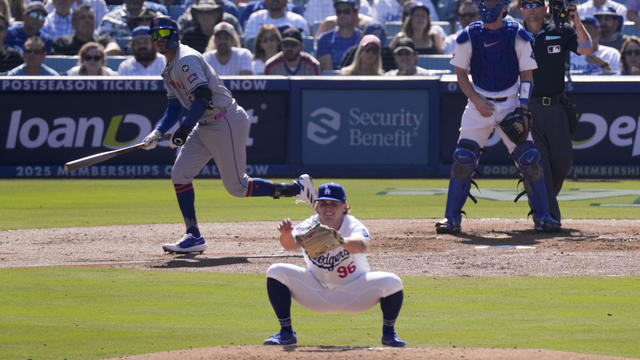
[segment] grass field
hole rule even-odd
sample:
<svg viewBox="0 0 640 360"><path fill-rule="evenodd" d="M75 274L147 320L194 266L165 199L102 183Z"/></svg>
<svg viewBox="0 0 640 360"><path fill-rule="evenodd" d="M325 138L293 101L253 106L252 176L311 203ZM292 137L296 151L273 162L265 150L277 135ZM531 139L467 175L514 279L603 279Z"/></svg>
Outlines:
<svg viewBox="0 0 640 360"><path fill-rule="evenodd" d="M2 269L0 276L3 290L0 294L1 319L0 326L0 359L94 359L167 350L224 345L259 344L279 328L266 297L264 275L248 275L174 272L83 268ZM638 278L618 277L553 278L537 277L513 278L440 278L404 277L406 299L396 328L411 347L467 347L542 348L593 354L640 357L640 344L637 340L640 333L640 282ZM292 314L300 345L379 346L381 315L378 307L357 315L320 315L312 313L294 303Z"/></svg>
<svg viewBox="0 0 640 360"><path fill-rule="evenodd" d="M10 229L157 223L182 223L172 184L167 180L0 180L0 230ZM325 181L338 181L345 187L350 205L360 219L384 218L438 218L443 216L446 195L420 196L406 196L380 195L398 189L446 188L449 180L433 180L411 179L407 180L315 179L316 186ZM285 198L277 200L258 198L235 199L226 192L220 180L195 180L196 205L200 222L277 220L287 217L298 219L308 216L308 209L303 205L292 206L293 200ZM634 195L618 196L570 201L560 201L564 218L581 219L607 218L630 219L640 218L640 191ZM481 193L490 189L504 189L514 192L507 201L480 199L477 205L469 201L465 208L469 218L492 217L526 217L528 210L526 201L522 200L515 204L511 201L517 193L515 180L491 180L480 179L478 183ZM640 190L640 182L629 181L611 182L570 182L565 183L564 191L602 190L612 192L616 190ZM634 206L592 206L605 200L609 203Z"/></svg>
<svg viewBox="0 0 640 360"><path fill-rule="evenodd" d="M183 348L222 345L258 344L278 329L266 295L264 274L251 275L91 268L0 269L0 359L94 359ZM396 328L410 346L536 348L640 358L640 277L561 277L433 278L403 276L407 296ZM0 180L0 230L79 226L158 223L180 223L181 219L170 180ZM344 184L355 214L362 219L391 218L437 218L442 216L446 195L425 195L429 189L446 188L447 180L390 180L316 179L316 185L331 180ZM195 185L200 222L276 220L285 217L301 219L309 215L309 208L290 199L235 199L225 192L219 180L196 180ZM378 346L380 331L380 312L377 307L359 315L316 315L294 304L294 325L302 345ZM638 181L616 182L567 182L566 192L603 194L560 203L566 218L581 219L640 219L640 195L633 192L640 188ZM526 201L480 199L480 204L465 206L469 217L526 217ZM516 193L514 180L482 180L478 181L482 191L508 189ZM407 191L415 195L393 195Z"/></svg>

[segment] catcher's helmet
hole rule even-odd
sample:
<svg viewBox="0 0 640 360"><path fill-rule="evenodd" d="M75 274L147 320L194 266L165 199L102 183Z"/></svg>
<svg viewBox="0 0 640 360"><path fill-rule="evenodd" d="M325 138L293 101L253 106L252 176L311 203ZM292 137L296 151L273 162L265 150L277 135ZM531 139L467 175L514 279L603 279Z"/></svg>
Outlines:
<svg viewBox="0 0 640 360"><path fill-rule="evenodd" d="M149 34L152 34L155 30L164 29L169 29L173 32L166 38L165 48L170 50L174 49L178 46L179 40L179 29L177 23L169 17L165 16L157 16L152 19L150 23Z"/></svg>
<svg viewBox="0 0 640 360"><path fill-rule="evenodd" d="M500 15L503 8L509 6L509 0L502 0L500 1L492 7L488 8L485 0L476 0L475 2L480 12L481 18L484 23L492 23L497 20Z"/></svg>

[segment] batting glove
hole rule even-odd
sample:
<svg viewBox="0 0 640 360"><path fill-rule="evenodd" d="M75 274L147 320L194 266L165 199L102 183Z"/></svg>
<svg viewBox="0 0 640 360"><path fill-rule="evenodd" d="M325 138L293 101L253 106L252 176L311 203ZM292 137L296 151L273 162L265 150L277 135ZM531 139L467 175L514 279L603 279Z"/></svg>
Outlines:
<svg viewBox="0 0 640 360"><path fill-rule="evenodd" d="M188 126L182 125L173 135L171 139L172 144L176 145L177 146L183 146L186 141L188 136L191 132L193 128Z"/></svg>
<svg viewBox="0 0 640 360"><path fill-rule="evenodd" d="M154 130L142 140L144 144L142 147L145 150L149 150L153 149L157 146L158 142L162 137L162 134L158 129Z"/></svg>

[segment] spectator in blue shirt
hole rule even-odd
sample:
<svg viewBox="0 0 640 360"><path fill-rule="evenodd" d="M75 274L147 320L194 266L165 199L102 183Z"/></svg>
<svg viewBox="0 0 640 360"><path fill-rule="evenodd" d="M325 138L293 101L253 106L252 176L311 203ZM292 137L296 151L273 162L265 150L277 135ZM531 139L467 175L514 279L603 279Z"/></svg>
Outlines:
<svg viewBox="0 0 640 360"><path fill-rule="evenodd" d="M322 71L339 69L341 61L345 52L354 45L357 45L361 38L361 31L357 28L358 22L358 9L355 0L335 0L334 5L336 13L338 26L331 31L324 33L318 38L317 45L316 58L320 61Z"/></svg>
<svg viewBox="0 0 640 360"><path fill-rule="evenodd" d="M23 15L23 22L17 22L10 25L7 36L5 40L5 45L21 50L28 37L35 36L40 36L44 42L46 47L47 53L50 53L52 44L52 40L42 35L40 31L43 25L47 15L47 11L42 3L33 0L28 6Z"/></svg>
<svg viewBox="0 0 640 360"><path fill-rule="evenodd" d="M47 66L42 63L46 55L45 44L41 38L37 36L32 36L27 39L24 44L23 49L24 64L18 66L10 70L6 76L55 76L59 75L56 71Z"/></svg>

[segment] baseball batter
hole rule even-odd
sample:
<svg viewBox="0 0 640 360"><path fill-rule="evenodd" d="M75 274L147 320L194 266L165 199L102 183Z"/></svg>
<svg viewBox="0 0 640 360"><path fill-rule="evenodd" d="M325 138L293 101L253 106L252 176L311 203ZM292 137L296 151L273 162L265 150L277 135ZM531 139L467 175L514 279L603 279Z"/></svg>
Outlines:
<svg viewBox="0 0 640 360"><path fill-rule="evenodd" d="M460 133L454 154L445 213L445 218L436 223L436 233L455 234L461 231L461 215L463 206L469 194L472 176L477 166L481 150L494 129L498 131L518 169L523 176L526 190L533 213L535 229L539 231L556 231L559 227L559 223L550 217L543 172L540 162L540 154L534 145L530 132L523 143L516 146L497 125L511 112L519 106L526 110L533 86L533 71L537 66L532 50L530 34L518 23L505 19L509 4L509 0L481 0L479 6L482 19L467 26L458 37L451 62L455 67L459 86L468 99L461 121ZM468 77L472 75L473 85Z"/></svg>
<svg viewBox="0 0 640 360"><path fill-rule="evenodd" d="M365 311L379 302L383 315L382 345L402 348L405 344L396 334L394 325L401 308L403 299L403 285L401 279L394 274L386 272L371 272L365 253L371 240L367 228L356 218L348 213L350 208L346 201L346 194L341 185L334 183L324 183L319 188L319 196L315 206L317 213L294 227L289 219L283 220L279 226L280 242L285 250L301 250L301 245L296 242L295 235L301 233L319 223L326 225L338 231L344 237L344 243L311 259L303 250L306 268L291 264L278 263L271 265L267 271L267 286L268 296L282 329L265 341L264 345L288 345L297 344L297 337L292 328L290 310L292 297L301 305L310 310L321 313L357 313Z"/></svg>
<svg viewBox="0 0 640 360"><path fill-rule="evenodd" d="M196 218L194 203L195 196L192 181L212 157L219 171L224 187L231 195L239 197L252 196L270 196L274 198L296 196L298 201L303 201L312 206L317 196L311 179L306 173L292 183L275 183L262 179L249 177L246 173L246 143L250 128L249 115L237 103L216 73L206 62L198 51L179 43L178 26L170 17L159 16L152 19L149 31L157 51L166 57L167 63L162 75L167 90L168 104L164 114L152 132L144 140L146 150L154 148L163 135L178 122L183 109L189 109L176 132L171 136L171 146L182 146L173 165L171 177L186 227L186 233L177 243L163 245L164 251L179 253L201 252L206 249L206 243L199 230Z"/></svg>

